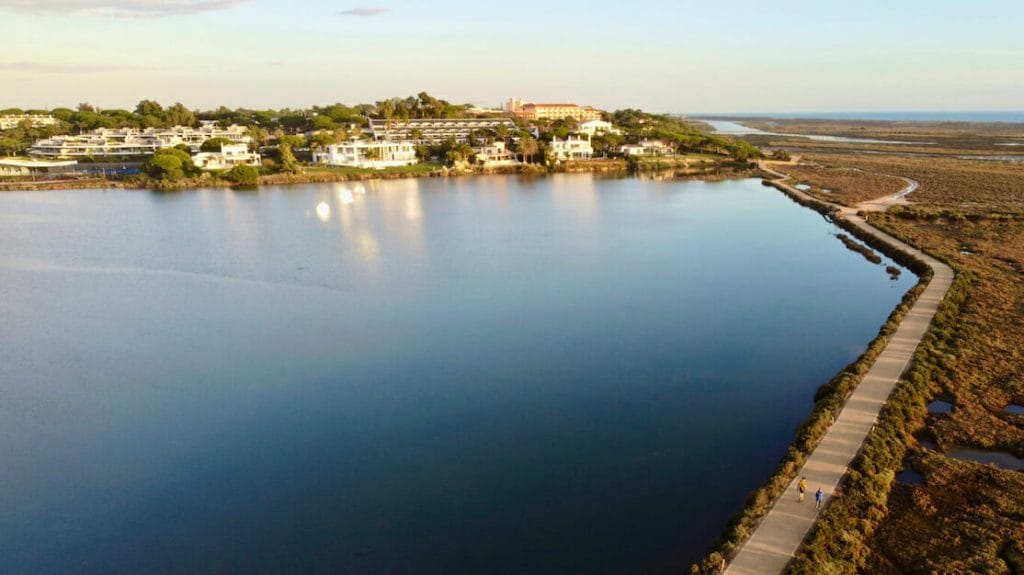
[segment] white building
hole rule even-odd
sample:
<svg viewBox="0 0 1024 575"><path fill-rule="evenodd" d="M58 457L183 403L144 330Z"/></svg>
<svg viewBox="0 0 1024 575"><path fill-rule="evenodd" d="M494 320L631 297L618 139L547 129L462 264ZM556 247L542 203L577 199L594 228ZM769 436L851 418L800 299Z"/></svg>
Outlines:
<svg viewBox="0 0 1024 575"><path fill-rule="evenodd" d="M492 167L513 165L518 163L513 153L507 149L504 142L500 141L491 144L474 148L477 163L485 167Z"/></svg>
<svg viewBox="0 0 1024 575"><path fill-rule="evenodd" d="M579 124L576 130L577 132L591 136L601 133L621 134L623 132L620 129L616 128L609 122L602 120L592 120Z"/></svg>
<svg viewBox="0 0 1024 575"><path fill-rule="evenodd" d="M259 153L250 152L246 144L223 144L218 152L201 152L193 155L192 159L196 167L207 170L224 170L240 165L261 166L261 157Z"/></svg>
<svg viewBox="0 0 1024 575"><path fill-rule="evenodd" d="M550 142L550 148L552 152L557 160L573 160L590 159L593 155L593 149L589 138L585 139L581 137L576 137L570 136L565 140L560 140L556 137Z"/></svg>
<svg viewBox="0 0 1024 575"><path fill-rule="evenodd" d="M313 163L334 166L343 166L380 169L389 167L414 165L418 162L415 151L415 144L411 141L369 140L353 140L348 142L326 146L312 154Z"/></svg>
<svg viewBox="0 0 1024 575"><path fill-rule="evenodd" d="M75 172L77 164L76 160L52 161L39 160L28 158L22 158L12 157L10 158L0 158L0 176L9 177L48 176L62 175Z"/></svg>
<svg viewBox="0 0 1024 575"><path fill-rule="evenodd" d="M0 130L6 130L16 128L23 122L29 122L32 127L51 126L57 124L57 119L51 115L37 114L10 114L8 115L0 115Z"/></svg>
<svg viewBox="0 0 1024 575"><path fill-rule="evenodd" d="M129 128L115 129L102 128L80 135L60 135L35 142L29 150L29 156L52 158L72 158L76 157L117 158L151 155L158 149L176 146L182 144L189 146L193 152L198 152L202 143L211 138L223 138L235 143L248 143L251 139L245 127L233 125L223 129L211 123L197 128L178 126L167 128L149 128L142 130Z"/></svg>
<svg viewBox="0 0 1024 575"><path fill-rule="evenodd" d="M426 119L393 120L375 119L370 120L370 129L375 139L396 140L416 140L417 142L440 143L450 138L460 142L465 142L473 132L487 130L493 131L502 127L510 131L517 129L515 123L507 118L457 118L431 119Z"/></svg>
<svg viewBox="0 0 1024 575"><path fill-rule="evenodd" d="M644 140L636 144L629 144L623 145L618 148L618 152L626 156L665 156L675 154L675 149L671 146L659 140Z"/></svg>

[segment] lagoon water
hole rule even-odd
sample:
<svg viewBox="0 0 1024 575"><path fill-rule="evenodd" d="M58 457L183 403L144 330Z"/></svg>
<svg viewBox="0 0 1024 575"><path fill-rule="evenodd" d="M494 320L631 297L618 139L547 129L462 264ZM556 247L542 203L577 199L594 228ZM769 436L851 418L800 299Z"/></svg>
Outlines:
<svg viewBox="0 0 1024 575"><path fill-rule="evenodd" d="M176 193L94 190L0 193L0 573L677 573L705 551L749 493L766 479L809 410L815 388L857 356L915 278L906 272L897 281L835 240L831 224L755 180L703 183L567 175L548 178L486 177L311 185L246 192L212 189Z"/></svg>
<svg viewBox="0 0 1024 575"><path fill-rule="evenodd" d="M697 118L702 122L706 123L715 131L713 133L734 136L760 135L773 136L783 136L804 138L817 141L874 144L906 144L929 145L934 142L917 142L890 140L885 140L825 135L798 134L770 132L747 126L739 122L722 120L702 119Z"/></svg>

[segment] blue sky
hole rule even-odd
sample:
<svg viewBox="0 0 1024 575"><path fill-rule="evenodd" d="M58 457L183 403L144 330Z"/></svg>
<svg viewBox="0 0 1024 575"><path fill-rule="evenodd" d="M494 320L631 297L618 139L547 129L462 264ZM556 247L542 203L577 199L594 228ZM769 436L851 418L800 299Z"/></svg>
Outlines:
<svg viewBox="0 0 1024 575"><path fill-rule="evenodd" d="M734 0L730 2L565 0L486 3L455 0L376 0L372 2L241 0L0 0L0 107L51 107L88 102L105 107L131 107L142 98L197 107L294 107L341 102L352 104L425 91L453 101L492 105L514 95L530 101L574 101L607 109L635 107L664 112L781 112L915 110L1018 110L1024 108L1024 3L1009 1L864 1L856 3Z"/></svg>

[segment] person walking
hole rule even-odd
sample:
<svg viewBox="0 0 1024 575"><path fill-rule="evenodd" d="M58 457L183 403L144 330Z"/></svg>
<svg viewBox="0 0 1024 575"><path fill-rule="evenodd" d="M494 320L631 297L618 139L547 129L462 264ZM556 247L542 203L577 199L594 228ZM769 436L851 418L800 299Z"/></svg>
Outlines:
<svg viewBox="0 0 1024 575"><path fill-rule="evenodd" d="M824 494L820 486L815 495L816 505L816 510L820 510L824 498Z"/></svg>
<svg viewBox="0 0 1024 575"><path fill-rule="evenodd" d="M806 477L802 477L798 484L798 502L803 502L807 487Z"/></svg>

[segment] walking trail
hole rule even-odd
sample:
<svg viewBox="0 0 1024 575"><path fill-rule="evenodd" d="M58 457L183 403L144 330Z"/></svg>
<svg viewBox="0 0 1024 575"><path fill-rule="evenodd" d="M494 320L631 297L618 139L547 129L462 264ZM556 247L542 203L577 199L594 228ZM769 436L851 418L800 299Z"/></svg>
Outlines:
<svg viewBox="0 0 1024 575"><path fill-rule="evenodd" d="M784 493L773 505L725 570L726 575L782 574L817 518L819 512L815 509L814 494L820 487L825 493L827 503L876 421L880 410L905 370L953 280L953 272L948 266L869 225L857 214L857 210L882 211L893 205L906 202L905 196L917 188L917 182L907 179L908 185L901 193L859 204L857 208L841 208L844 218L868 234L875 236L924 261L934 272L933 278L902 321L884 349L856 388L820 443L816 446ZM807 495L803 502L798 502L798 480L805 475L808 483ZM795 195L810 198L807 194L783 183L784 188ZM761 166L784 180L788 177Z"/></svg>

